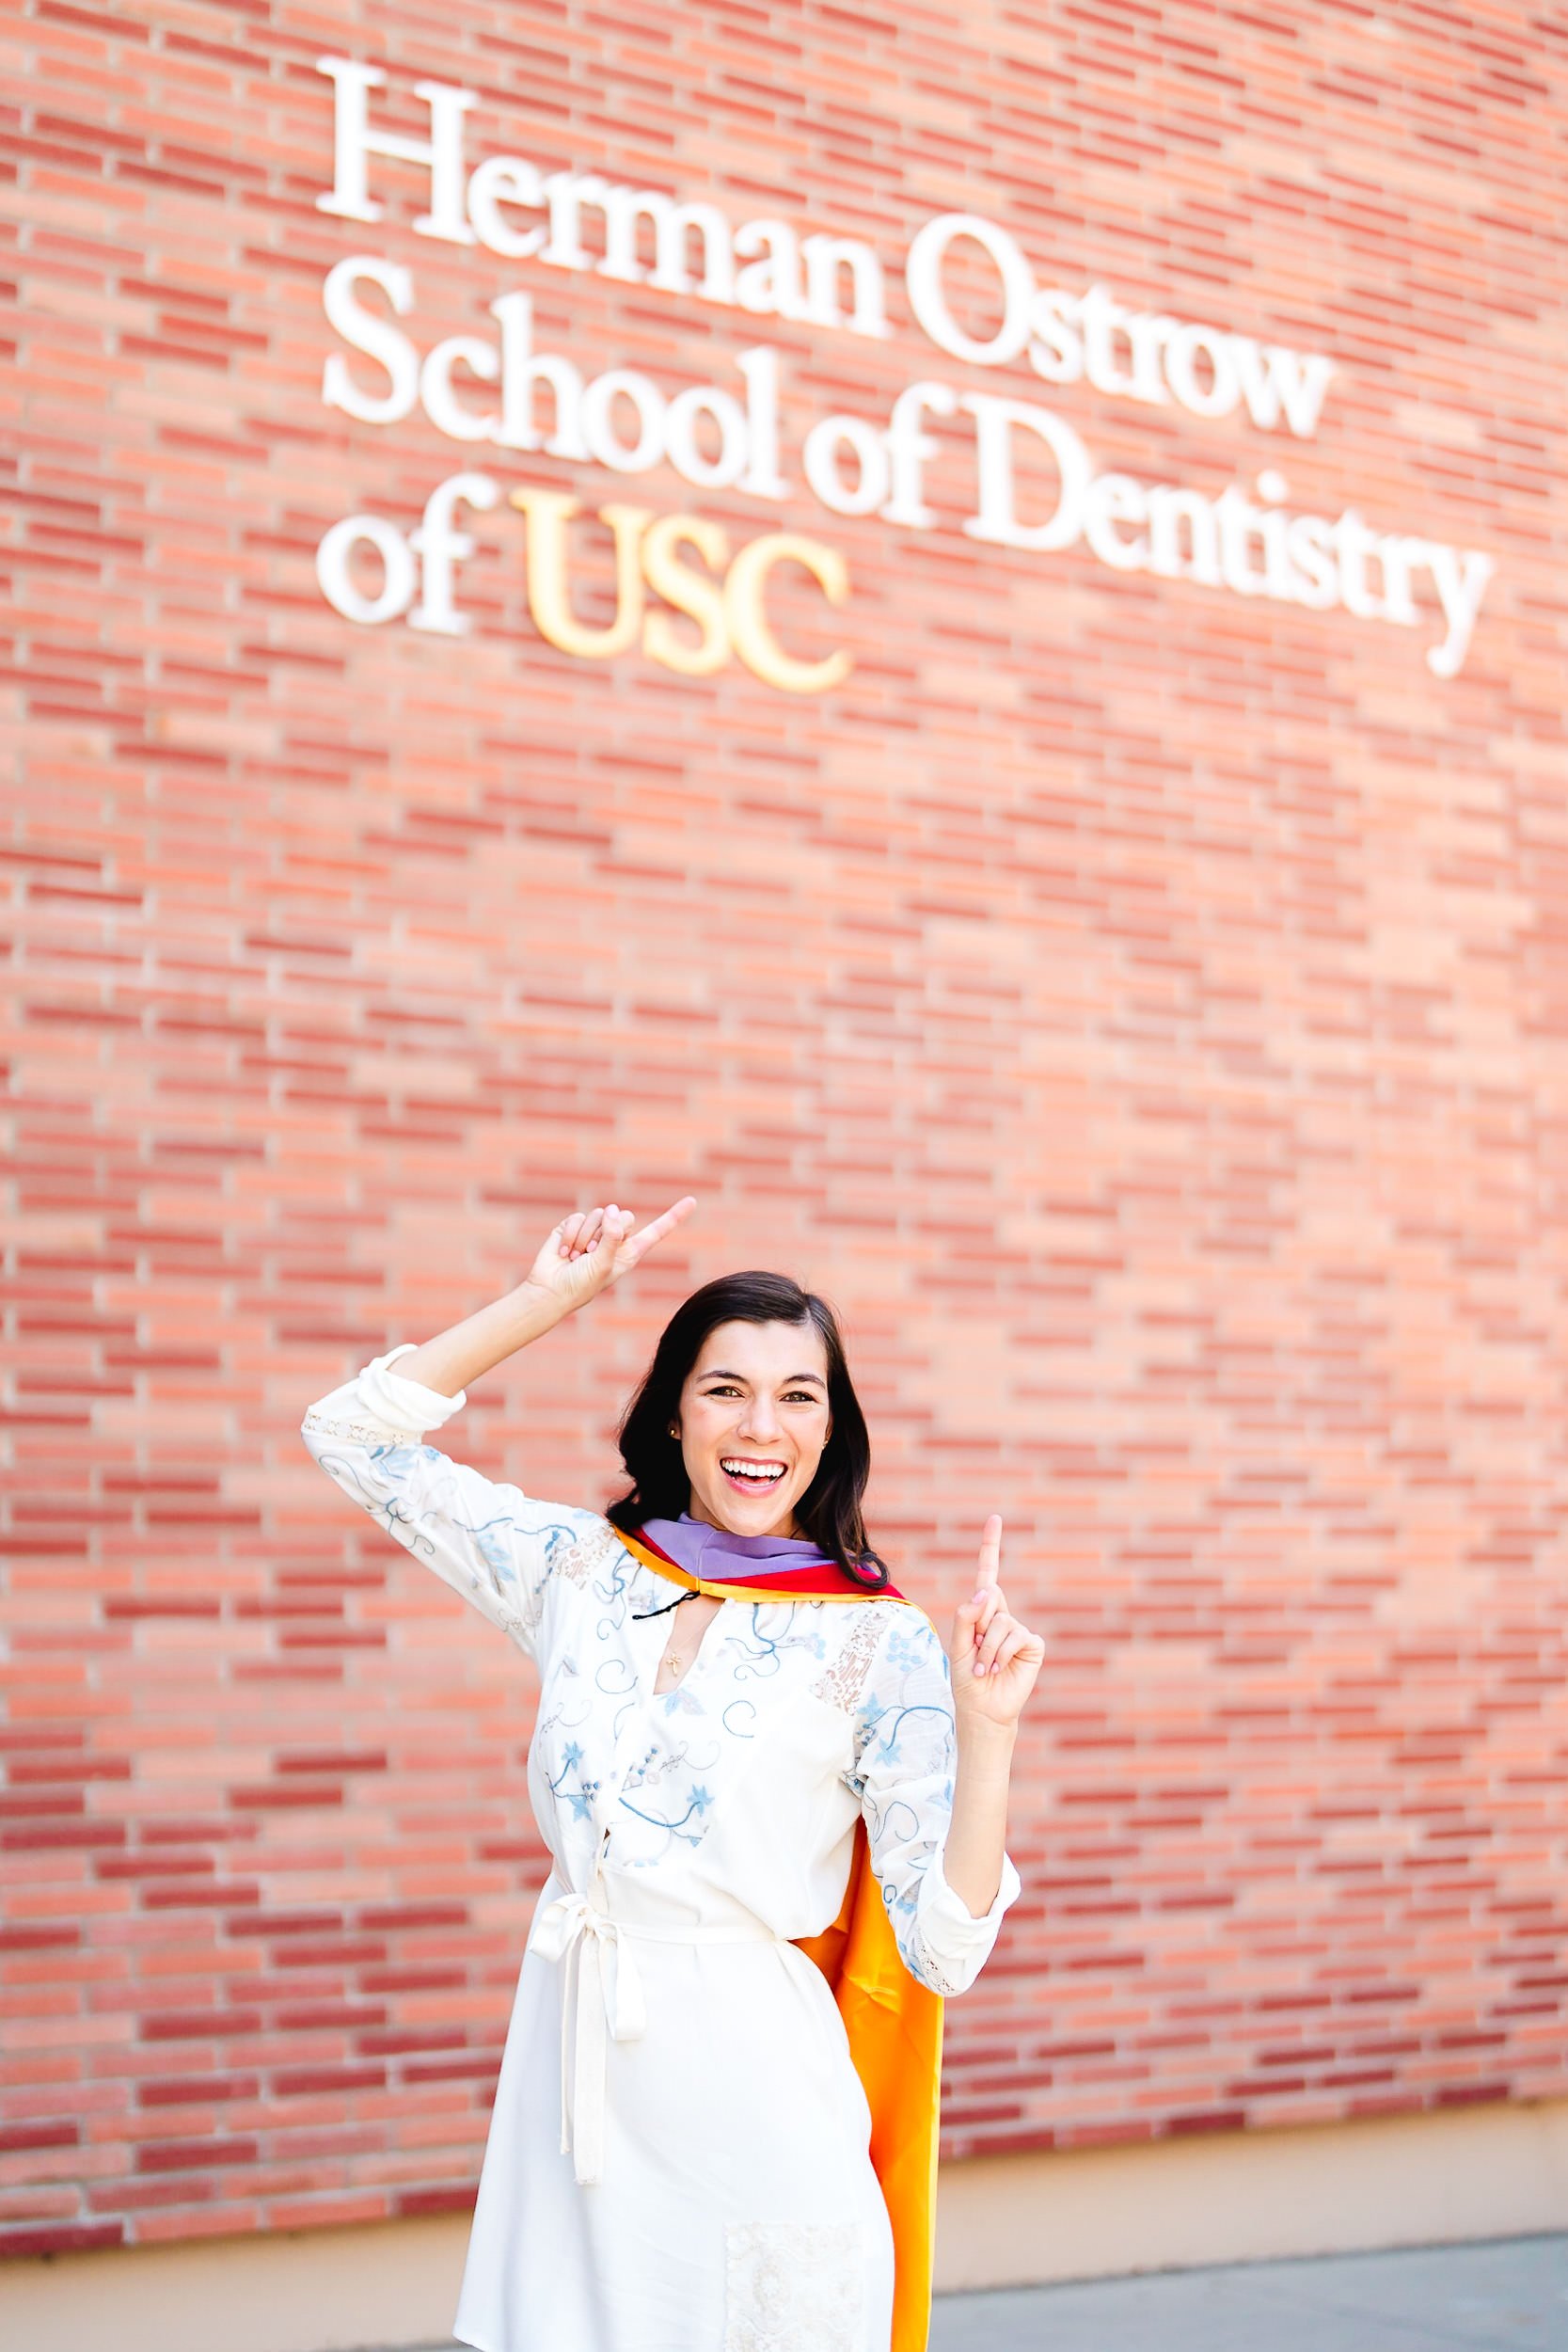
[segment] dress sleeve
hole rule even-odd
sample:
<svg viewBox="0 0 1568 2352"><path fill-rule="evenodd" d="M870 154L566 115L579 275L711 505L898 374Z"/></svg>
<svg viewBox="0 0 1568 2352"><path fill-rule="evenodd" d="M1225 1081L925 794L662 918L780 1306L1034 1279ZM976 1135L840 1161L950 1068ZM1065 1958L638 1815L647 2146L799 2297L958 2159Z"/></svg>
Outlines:
<svg viewBox="0 0 1568 2352"><path fill-rule="evenodd" d="M415 1344L409 1343L372 1361L356 1377L322 1398L306 1414L301 1432L308 1449L339 1487L485 1617L532 1656L545 1588L562 1557L602 1522L591 1512L533 1501L513 1485L495 1483L421 1440L465 1405L466 1391L451 1398L400 1375L390 1367Z"/></svg>
<svg viewBox="0 0 1568 2352"><path fill-rule="evenodd" d="M946 1882L942 1863L954 1796L956 1731L947 1660L934 1629L913 1611L882 1603L890 1623L870 1662L854 1720L856 1765L849 1783L860 1800L872 1858L904 1964L920 1982L947 1996L969 1989L994 1946L1003 1915L1022 1890L1017 1869L1006 1855L997 1897L988 1914L974 1918Z"/></svg>

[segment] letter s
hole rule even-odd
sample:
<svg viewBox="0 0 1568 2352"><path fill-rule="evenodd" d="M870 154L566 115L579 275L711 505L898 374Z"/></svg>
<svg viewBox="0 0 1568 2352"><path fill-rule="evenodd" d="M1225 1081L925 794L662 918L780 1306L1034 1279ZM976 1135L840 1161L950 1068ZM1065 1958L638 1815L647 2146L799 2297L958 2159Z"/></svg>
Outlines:
<svg viewBox="0 0 1568 2352"><path fill-rule="evenodd" d="M364 278L381 287L398 315L407 314L415 298L410 272L403 266L373 256L355 256L339 262L327 275L323 287L323 306L329 323L351 347L370 355L386 369L390 380L388 390L378 396L356 388L341 355L333 354L326 358L322 384L322 402L364 421L387 423L401 420L413 407L419 389L419 354L413 343L393 325L361 307L356 298L356 282Z"/></svg>
<svg viewBox="0 0 1568 2352"><path fill-rule="evenodd" d="M1079 310L1081 298L1059 287L1041 290L1036 296L1032 316L1032 335L1027 354L1032 369L1045 381L1066 384L1079 381L1084 372L1083 340L1072 322Z"/></svg>
<svg viewBox="0 0 1568 2352"><path fill-rule="evenodd" d="M1331 609L1338 600L1338 571L1333 544L1333 526L1322 517L1307 515L1290 517L1286 532L1287 550L1293 576L1294 599L1309 609Z"/></svg>
<svg viewBox="0 0 1568 2352"><path fill-rule="evenodd" d="M693 676L707 675L725 666L731 648L722 587L679 562L678 551L682 544L691 547L711 571L721 575L729 554L726 534L717 523L674 513L657 519L646 532L642 546L642 568L647 584L669 604L696 622L701 634L696 644L677 635L667 613L651 612L643 625L642 648L647 657L680 674Z"/></svg>

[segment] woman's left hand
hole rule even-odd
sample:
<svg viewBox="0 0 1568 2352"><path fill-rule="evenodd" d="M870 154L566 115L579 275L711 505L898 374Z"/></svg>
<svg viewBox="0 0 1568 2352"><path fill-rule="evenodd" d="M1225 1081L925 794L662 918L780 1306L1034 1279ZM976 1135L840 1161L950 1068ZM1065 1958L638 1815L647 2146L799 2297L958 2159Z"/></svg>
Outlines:
<svg viewBox="0 0 1568 2352"><path fill-rule="evenodd" d="M950 1655L955 1708L961 1723L964 1718L1006 1726L1014 1726L1033 1689L1044 1658L1044 1642L1009 1613L999 1584L1002 1518L994 1513L987 1518L982 1534L975 1594L956 1612Z"/></svg>

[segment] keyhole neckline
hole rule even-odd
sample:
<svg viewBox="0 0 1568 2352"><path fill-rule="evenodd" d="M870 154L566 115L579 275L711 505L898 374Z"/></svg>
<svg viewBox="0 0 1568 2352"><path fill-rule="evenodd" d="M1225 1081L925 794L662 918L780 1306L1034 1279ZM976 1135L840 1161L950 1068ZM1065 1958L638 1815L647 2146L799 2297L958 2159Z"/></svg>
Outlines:
<svg viewBox="0 0 1568 2352"><path fill-rule="evenodd" d="M667 1696L686 1684L702 1661L714 1625L721 1616L726 1604L721 1597L692 1592L682 1598L709 1602L711 1613L697 1631L694 1645L688 1651L684 1643L691 1637L681 1628L678 1617L668 1632L654 1660L651 1687L654 1696ZM673 1645L676 1656L685 1660L683 1670L666 1684L660 1681Z"/></svg>

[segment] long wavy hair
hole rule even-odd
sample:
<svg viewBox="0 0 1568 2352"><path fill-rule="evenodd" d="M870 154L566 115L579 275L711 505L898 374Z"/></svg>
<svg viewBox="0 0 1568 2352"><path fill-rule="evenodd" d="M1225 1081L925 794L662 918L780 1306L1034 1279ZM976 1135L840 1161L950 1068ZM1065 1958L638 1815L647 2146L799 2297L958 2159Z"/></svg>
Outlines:
<svg viewBox="0 0 1568 2352"><path fill-rule="evenodd" d="M784 1275L752 1270L721 1277L699 1289L677 1309L659 1338L650 1368L625 1410L617 1436L631 1491L608 1506L610 1521L633 1533L648 1518L679 1517L689 1505L689 1486L679 1440L669 1434L678 1416L683 1387L710 1331L726 1322L780 1323L815 1328L826 1356L831 1433L812 1482L794 1509L797 1525L853 1584L876 1591L889 1583L889 1570L867 1541L862 1503L871 1467L866 1422L850 1379L841 1331L829 1304Z"/></svg>

